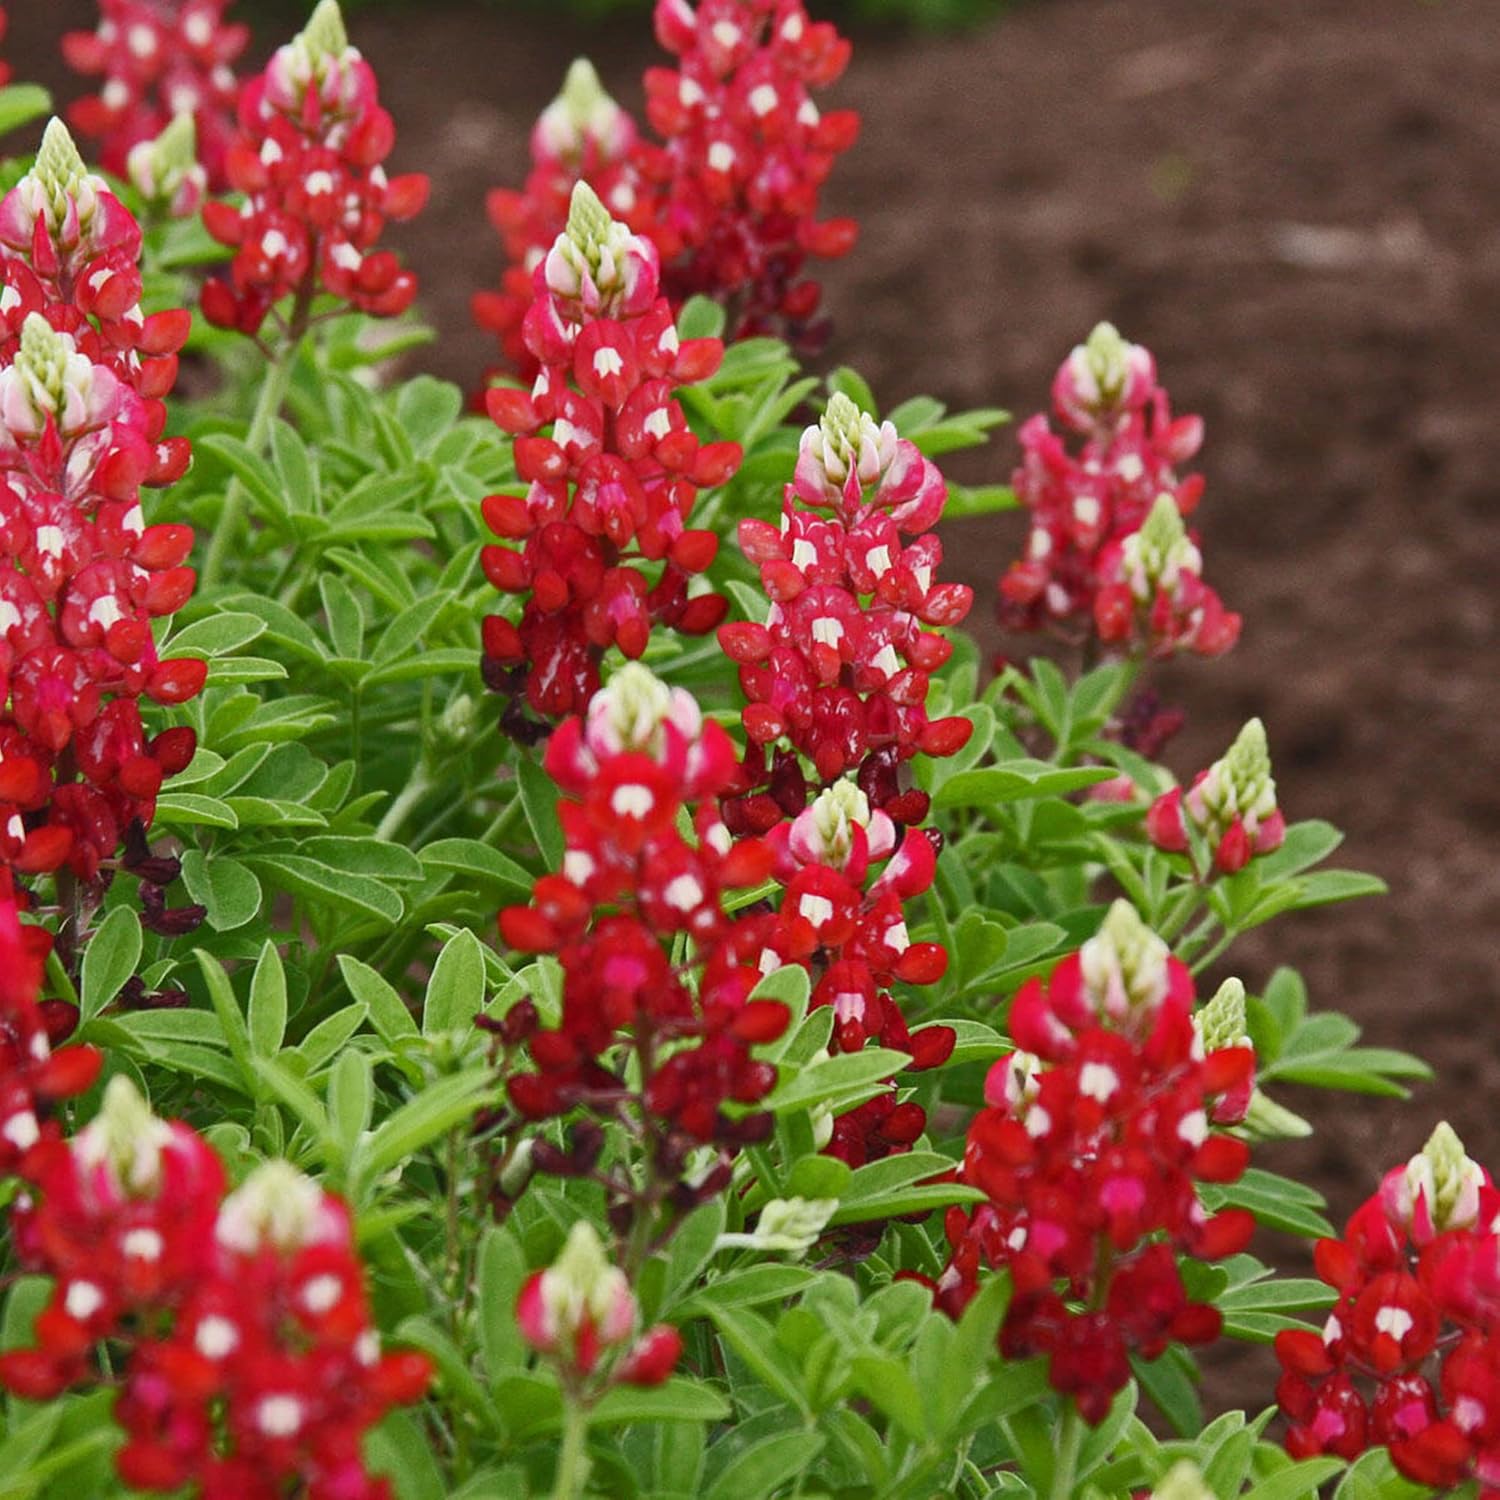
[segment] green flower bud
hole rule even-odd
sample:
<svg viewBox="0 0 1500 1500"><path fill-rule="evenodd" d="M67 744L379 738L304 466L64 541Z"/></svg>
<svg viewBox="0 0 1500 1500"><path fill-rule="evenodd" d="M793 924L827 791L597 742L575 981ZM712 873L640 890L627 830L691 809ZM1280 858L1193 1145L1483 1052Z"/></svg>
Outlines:
<svg viewBox="0 0 1500 1500"><path fill-rule="evenodd" d="M1225 1048L1251 1045L1247 1030L1244 984L1235 977L1224 981L1217 992L1195 1016L1194 1021L1206 1053Z"/></svg>
<svg viewBox="0 0 1500 1500"><path fill-rule="evenodd" d="M1099 932L1080 951L1082 977L1098 1008L1117 1022L1125 1020L1134 1013L1155 1008L1166 994L1168 983L1166 965L1171 952L1165 942L1143 922L1133 905L1124 899L1114 901Z"/></svg>
<svg viewBox="0 0 1500 1500"><path fill-rule="evenodd" d="M1152 1491L1152 1500L1218 1500L1213 1491L1209 1488L1199 1467L1189 1460L1181 1460L1166 1473Z"/></svg>
<svg viewBox="0 0 1500 1500"><path fill-rule="evenodd" d="M161 1152L171 1138L171 1127L155 1115L147 1101L128 1077L118 1073L107 1085L99 1114L75 1137L74 1150L80 1164L88 1168L107 1167L114 1180L126 1194L135 1197L154 1197L161 1188Z"/></svg>

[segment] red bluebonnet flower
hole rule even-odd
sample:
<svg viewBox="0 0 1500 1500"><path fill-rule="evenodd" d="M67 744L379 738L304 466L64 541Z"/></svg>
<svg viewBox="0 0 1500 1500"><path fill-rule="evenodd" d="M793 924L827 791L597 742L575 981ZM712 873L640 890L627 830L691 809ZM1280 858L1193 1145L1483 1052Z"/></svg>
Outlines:
<svg viewBox="0 0 1500 1500"><path fill-rule="evenodd" d="M1189 829L1201 839L1201 846L1214 868L1229 875L1237 872L1254 856L1274 851L1285 839L1285 819L1278 808L1265 731L1259 718L1248 721L1225 756L1197 776L1187 792L1178 787L1156 799L1146 816L1146 833L1158 848L1195 857Z"/></svg>
<svg viewBox="0 0 1500 1500"><path fill-rule="evenodd" d="M13 71L8 62L0 60L0 87L4 86L12 79ZM3 41L8 25L8 17L4 8L0 6L0 41Z"/></svg>
<svg viewBox="0 0 1500 1500"><path fill-rule="evenodd" d="M428 195L428 178L420 173L389 178L383 165L395 142L392 117L379 104L375 74L348 40L337 0L322 0L302 32L274 55L264 72L244 85L238 105L239 133L225 160L229 185L246 196L240 206L217 200L204 207L204 224L217 241L235 249L228 280L210 279L203 290L203 313L213 324L255 334L280 298L296 297L291 326L300 333L313 298L324 294L374 317L404 313L415 296L416 280L391 251L376 248L387 220L405 220L420 211Z"/></svg>
<svg viewBox="0 0 1500 1500"><path fill-rule="evenodd" d="M1192 1019L1192 976L1126 902L1117 902L1097 936L1054 968L1047 981L1030 980L1014 998L1009 1025L1019 1050L994 1065L985 1086L986 1105L970 1127L961 1177L990 1198L971 1212L951 1208L946 1219L953 1259L935 1288L938 1304L955 1315L975 1293L982 1265L1008 1269L1015 1289L1001 1333L1001 1348L1011 1358L1046 1354L1053 1388L1073 1397L1084 1420L1098 1423L1129 1378L1128 1354L1157 1359L1172 1341L1203 1343L1216 1338L1221 1321L1215 1308L1190 1301L1177 1266L1177 1252L1212 1261L1245 1248L1253 1223L1245 1211L1206 1212L1194 1184L1232 1182L1243 1172L1249 1152L1242 1142L1211 1132L1209 1112L1253 1070L1253 1052L1237 1045L1205 1053Z"/></svg>
<svg viewBox="0 0 1500 1500"><path fill-rule="evenodd" d="M234 113L238 88L233 66L249 40L249 27L224 20L228 0L100 0L101 19L95 30L68 32L62 42L65 59L79 73L103 78L99 92L78 100L69 110L69 121L82 135L98 140L101 162L107 170L124 177L133 147L158 137L177 116L188 116L195 124L201 162L215 191L225 187L224 162L234 134Z"/></svg>
<svg viewBox="0 0 1500 1500"><path fill-rule="evenodd" d="M133 1489L164 1493L188 1486L207 1500L299 1494L389 1500L390 1484L367 1474L359 1448L365 1434L392 1406L418 1400L430 1379L430 1363L420 1354L381 1354L345 1205L285 1162L267 1162L226 1198L222 1165L210 1147L184 1124L156 1119L127 1080L114 1079L100 1115L70 1143L50 1142L37 1149L33 1188L16 1215L17 1242L26 1264L55 1278L54 1295L37 1320L38 1346L0 1355L0 1381L17 1394L43 1398L87 1375L87 1355L102 1337L126 1338L130 1347L115 1415L127 1438L116 1457L117 1473Z"/></svg>
<svg viewBox="0 0 1500 1500"><path fill-rule="evenodd" d="M897 769L919 752L944 757L966 744L973 726L962 717L929 720L925 709L930 673L947 660L952 646L935 628L960 623L970 608L973 593L964 585L935 583L943 548L932 531L947 497L942 475L890 422L878 424L842 394L833 397L820 423L804 431L793 483L786 487L781 526L751 519L740 523L739 539L746 556L758 566L771 609L766 623L734 623L720 628L719 643L740 668L746 736L745 795L728 810L739 831L765 832L788 811L766 749L782 739L811 762L820 781L828 784L852 769L874 804L899 823L917 823L927 814L926 794L900 787Z"/></svg>
<svg viewBox="0 0 1500 1500"><path fill-rule="evenodd" d="M563 1249L552 1265L531 1275L520 1290L516 1306L517 1324L527 1344L556 1363L564 1382L575 1389L589 1381L597 1388L616 1383L650 1386L662 1383L670 1374L683 1350L681 1336L668 1324L655 1325L636 1338L639 1309L624 1272L609 1263L596 1231L586 1219L575 1222ZM626 1344L632 1345L617 1359L613 1358Z"/></svg>
<svg viewBox="0 0 1500 1500"><path fill-rule="evenodd" d="M140 310L140 228L100 179L87 173L60 121L49 124L35 168L0 203L5 289L0 301L0 556L9 566L0 571L0 861L21 872L51 871L64 864L89 880L135 822L149 826L161 782L185 767L196 748L192 730L175 727L148 739L137 705L142 696L162 704L181 703L201 690L207 672L201 660L159 660L150 621L173 614L192 594L196 574L186 563L193 535L187 526L143 523L140 487L169 484L183 473L190 455L187 440L162 438L166 414L160 398L172 385L189 315L180 309L144 318Z"/></svg>
<svg viewBox="0 0 1500 1500"><path fill-rule="evenodd" d="M1379 1189L1350 1219L1342 1239L1319 1241L1314 1258L1318 1274L1338 1295L1322 1331L1288 1330L1277 1335L1276 1352L1285 1372L1277 1388L1278 1401L1289 1422L1285 1445L1295 1457L1329 1453L1352 1460L1370 1446L1385 1444L1396 1469L1408 1479L1446 1491L1475 1480L1482 1496L1500 1492L1500 1196L1485 1170L1467 1156L1452 1128L1440 1123L1421 1153L1386 1175Z"/></svg>
<svg viewBox="0 0 1500 1500"><path fill-rule="evenodd" d="M833 1047L841 1051L858 1051L871 1041L913 1054L917 1068L940 1065L952 1051L955 1035L950 1027L930 1027L911 1034L889 989L897 981L920 985L936 982L946 970L947 954L940 944L911 942L902 904L927 891L936 873L936 856L931 838L922 830L907 830L898 849L894 824L884 812L871 808L865 793L847 778L824 790L798 818L777 828L766 838L777 857L776 875L785 886L778 913L760 960L764 970L799 962L816 976L812 1004L834 1007ZM873 863L885 866L877 878L869 879Z"/></svg>
<svg viewBox="0 0 1500 1500"><path fill-rule="evenodd" d="M1012 482L1033 517L1025 554L1000 581L1000 619L1008 628L1033 630L1050 627L1132 651L1168 656L1183 649L1214 656L1232 647L1239 634L1240 617L1225 610L1216 593L1201 580L1201 556L1182 524L1202 498L1203 478L1176 472L1202 445L1202 421L1196 417L1172 418L1166 391L1157 384L1155 362L1144 347L1129 344L1106 322L1062 365L1053 387L1054 409L1067 432L1083 439L1076 456L1041 414L1021 427L1023 461Z"/></svg>
<svg viewBox="0 0 1500 1500"><path fill-rule="evenodd" d="M476 293L471 303L476 323L498 336L506 363L527 381L534 380L539 367L524 338L523 321L535 298L534 272L567 224L574 185L587 182L609 210L627 220L638 203L637 175L630 158L637 138L634 120L603 88L591 62L580 57L571 65L561 93L539 118L530 137L532 168L523 190L493 189L487 197L487 211L503 242L507 262L499 290Z"/></svg>
<svg viewBox="0 0 1500 1500"><path fill-rule="evenodd" d="M176 1304L201 1276L226 1180L214 1151L184 1123L159 1121L124 1075L112 1078L100 1114L68 1143L56 1138L35 1147L25 1166L30 1189L12 1218L16 1241L24 1262L54 1278L52 1298L36 1320L37 1347L6 1358L0 1373L8 1385L29 1395L54 1394L85 1378L89 1353L101 1339L114 1336L133 1314L153 1315Z"/></svg>
<svg viewBox="0 0 1500 1500"><path fill-rule="evenodd" d="M40 1144L57 1138L58 1126L48 1115L53 1102L80 1094L92 1086L101 1066L100 1054L92 1047L74 1046L54 1051L47 1018L37 999L52 938L43 928L23 924L10 872L0 865L0 1175L7 1175L29 1165Z"/></svg>
<svg viewBox="0 0 1500 1500"><path fill-rule="evenodd" d="M754 1104L770 1092L776 1070L750 1053L754 1043L774 1040L789 1024L785 1005L747 998L760 976L754 965L759 929L753 919L734 919L723 910L723 893L760 883L770 873L771 852L755 840L734 843L718 815L716 799L734 772L733 744L682 689L669 690L638 664L627 664L593 700L586 720L570 719L550 738L545 766L565 794L558 811L567 848L561 872L538 880L531 905L502 911L501 932L512 948L557 952L564 971L561 1023L532 1033L527 1048L534 1071L510 1077L511 1104L527 1119L551 1118L580 1105L613 1116L628 1098L662 1130L689 1144L736 1145L749 1127L723 1114L725 1103ZM678 968L663 945L683 934L688 940L688 963ZM678 830L679 811L695 802L693 843ZM627 1080L625 1054L632 1051L642 1071L637 1086ZM695 992L690 971L700 971Z"/></svg>
<svg viewBox="0 0 1500 1500"><path fill-rule="evenodd" d="M853 247L858 230L851 219L818 220L820 192L839 155L853 145L860 124L854 111L821 112L813 96L836 81L847 66L851 48L829 23L812 23L801 0L707 0L695 7L684 0L658 0L655 18L657 39L679 59L677 68L655 67L646 72L647 116L661 142L641 138L632 119L604 92L590 64L575 62L559 98L543 114L531 139L533 168L522 191L496 190L488 210L504 242L507 263L500 290L475 296L475 320L498 335L508 361L529 379L530 356L518 334L530 272L564 224L572 186L586 181L612 212L657 246L663 286L674 308L696 293L713 297L729 309L731 339L781 331L805 346L826 337L826 323L816 319L822 290L805 272L809 259L841 257Z"/></svg>
<svg viewBox="0 0 1500 1500"><path fill-rule="evenodd" d="M851 45L828 23L813 23L799 0L658 0L655 12L656 37L678 60L678 68L651 68L645 76L648 119L665 143L638 151L639 171L650 189L642 201L651 218L644 224L661 251L669 292L675 299L704 293L731 308L731 338L786 330L796 342L818 342L827 331L814 323L822 289L803 274L809 257L836 258L852 250L858 231L852 219L817 220L821 190L839 155L855 143L860 122L853 110L821 113L812 95L837 81L849 63Z"/></svg>
<svg viewBox="0 0 1500 1500"><path fill-rule="evenodd" d="M714 339L680 342L668 303L658 295L656 252L609 215L590 188L576 186L569 222L535 272L535 298L525 320L524 337L541 371L530 392L507 386L490 390L487 409L498 424L515 435L516 472L530 487L524 496L492 495L483 507L491 532L524 547L488 546L480 556L487 578L501 591L527 596L518 624L499 614L485 619L483 634L487 680L548 719L581 711L599 686L599 660L612 644L631 659L642 656L655 623L702 635L723 619L726 602L716 594L690 592L690 580L709 566L718 548L715 533L686 526L700 487L723 484L739 466L740 448L733 443L699 444L672 389L704 378L719 366L723 346ZM661 568L653 583L641 564ZM519 701L506 720L516 726Z"/></svg>

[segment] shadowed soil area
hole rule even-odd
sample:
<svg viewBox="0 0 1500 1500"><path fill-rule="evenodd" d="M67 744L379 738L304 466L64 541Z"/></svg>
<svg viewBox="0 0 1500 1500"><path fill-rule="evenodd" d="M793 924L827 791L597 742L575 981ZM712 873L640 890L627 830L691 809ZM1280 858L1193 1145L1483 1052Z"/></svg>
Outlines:
<svg viewBox="0 0 1500 1500"><path fill-rule="evenodd" d="M1279 961L1303 969L1315 1004L1348 1010L1373 1044L1411 1047L1441 1075L1410 1104L1286 1096L1319 1123L1315 1141L1271 1153L1271 1163L1323 1187L1338 1220L1446 1114L1479 1157L1500 1168L1500 863L1500 723L1495 712L1500 444L1500 25L1491 0L1236 0L1036 0L977 33L936 39L860 33L853 68L835 97L865 113L864 137L836 174L828 207L863 222L861 246L825 276L838 330L826 363L855 363L887 404L924 391L954 403L1007 405L1020 419L1043 404L1058 360L1101 317L1152 349L1178 409L1206 417L1205 575L1246 619L1243 641L1229 658L1173 667L1161 685L1191 716L1167 757L1184 779L1219 753L1250 713L1266 719L1287 816L1329 818L1349 833L1339 861L1381 874L1390 897L1280 920L1236 949L1234 968L1254 991ZM486 187L522 180L528 128L574 54L588 50L623 102L638 106L640 69L659 55L639 14L590 30L535 9L425 3L359 15L354 26L401 132L393 166L433 173L433 206L395 236L421 276L423 305L441 336L419 363L471 386L492 350L468 321L468 295L497 275L498 249L482 212ZM978 589L974 623L989 648L1025 654L993 626L993 582L1019 546L1024 520L1011 516L948 528L949 571ZM90 10L75 0L12 0L11 59L70 98L53 39ZM1004 479L1016 458L1010 432L951 468L962 479Z"/></svg>

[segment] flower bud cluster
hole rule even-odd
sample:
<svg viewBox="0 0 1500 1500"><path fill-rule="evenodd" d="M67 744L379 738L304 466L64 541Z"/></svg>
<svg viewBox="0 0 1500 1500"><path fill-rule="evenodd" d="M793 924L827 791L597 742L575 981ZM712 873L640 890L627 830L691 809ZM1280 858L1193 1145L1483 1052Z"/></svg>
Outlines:
<svg viewBox="0 0 1500 1500"><path fill-rule="evenodd" d="M224 20L228 0L99 0L100 20L95 30L69 32L62 41L64 56L75 72L103 79L98 91L77 101L68 112L73 127L84 136L98 141L101 165L118 176L133 175L134 149L157 138L177 119L190 120L195 127L197 160L214 191L226 187L225 159L234 137L234 114L239 87L233 68L249 40L249 27Z"/></svg>
<svg viewBox="0 0 1500 1500"><path fill-rule="evenodd" d="M0 1176L22 1170L42 1144L56 1139L59 1126L48 1114L54 1102L85 1092L97 1078L102 1059L93 1047L75 1046L54 1050L50 1016L37 999L52 940L46 930L20 922L20 909L9 871L0 867ZM72 1029L70 1017L61 1031Z"/></svg>
<svg viewBox="0 0 1500 1500"><path fill-rule="evenodd" d="M1201 839L1214 868L1228 875L1239 871L1255 856L1279 849L1285 837L1285 820L1277 804L1265 731L1260 719L1250 719L1225 755L1197 776L1186 792L1177 787L1158 798L1147 812L1146 831L1154 845L1169 852L1194 854L1189 829Z"/></svg>
<svg viewBox="0 0 1500 1500"><path fill-rule="evenodd" d="M379 104L375 74L348 40L336 0L322 0L301 34L276 52L263 73L245 83L238 103L239 135L225 158L228 184L245 197L240 206L217 200L204 207L204 225L217 241L235 250L228 279L210 279L203 290L203 313L213 324L254 335L278 300L295 295L303 316L315 295L324 294L371 316L390 317L405 312L415 298L416 280L391 251L376 248L388 220L405 220L419 212L427 200L428 180L422 173L388 177L383 164L396 141L392 118Z"/></svg>
<svg viewBox="0 0 1500 1500"><path fill-rule="evenodd" d="M575 1222L562 1251L551 1266L529 1276L517 1298L516 1315L521 1335L532 1348L556 1363L566 1384L575 1389L587 1382L610 1384L649 1386L662 1384L673 1371L683 1347L680 1334L669 1324L656 1325L637 1336L639 1309L624 1272L609 1263L596 1230L586 1219Z"/></svg>
<svg viewBox="0 0 1500 1500"><path fill-rule="evenodd" d="M821 190L839 155L853 144L860 124L854 111L820 112L812 94L834 83L848 64L850 45L827 23L813 23L800 0L658 0L655 19L657 37L679 64L646 71L647 116L660 141L640 137L633 119L604 91L590 63L575 61L560 95L539 118L531 140L532 170L522 191L498 189L489 196L489 214L503 240L507 263L500 288L474 297L475 321L498 336L507 362L530 379L533 357L521 336L530 276L565 221L572 185L586 181L610 210L656 245L662 269L662 285L674 308L696 293L713 297L732 310L731 339L782 330L802 344L817 343L827 331L816 319L822 289L804 273L809 257L836 258L851 250L858 230L851 219L817 220Z"/></svg>
<svg viewBox="0 0 1500 1500"><path fill-rule="evenodd" d="M1001 623L1015 629L1055 628L1096 637L1107 646L1164 657L1186 649L1210 656L1227 651L1238 638L1241 617L1226 610L1216 593L1202 581L1202 557L1183 524L1202 498L1203 478L1177 472L1201 447L1203 426L1199 417L1172 418L1167 392L1157 383L1155 362L1147 349L1128 343L1106 322L1065 360L1053 385L1054 407L1065 432L1055 432L1044 415L1033 416L1020 430L1024 459L1012 482L1032 516L1025 554L999 582ZM1082 440L1076 455L1065 440L1069 434Z"/></svg>
<svg viewBox="0 0 1500 1500"><path fill-rule="evenodd" d="M100 1114L71 1141L50 1140L35 1148L27 1164L30 1190L15 1213L16 1244L26 1267L54 1278L53 1295L36 1321L37 1346L0 1355L0 1383L29 1400L49 1397L87 1377L89 1353L102 1338L123 1339L130 1345L114 1417L126 1433L115 1462L121 1479L135 1490L172 1493L188 1485L206 1497L306 1494L389 1500L389 1482L369 1476L360 1453L363 1436L391 1407L419 1399L431 1374L425 1356L382 1353L370 1313L345 1205L285 1162L266 1162L229 1196L219 1157L189 1126L156 1118L127 1078L112 1079Z"/></svg>
<svg viewBox="0 0 1500 1500"><path fill-rule="evenodd" d="M581 712L599 687L599 661L611 645L633 660L642 656L656 623L698 635L723 619L727 601L713 593L690 594L690 580L711 565L718 537L686 526L700 487L723 484L738 468L742 450L734 443L699 444L673 394L674 387L704 379L718 367L723 350L717 339L680 341L668 302L658 294L656 251L610 215L586 183L574 189L569 222L535 272L535 297L525 319L524 338L540 369L531 392L508 386L491 389L487 406L494 421L515 436L516 470L529 489L524 496L495 495L484 502L484 517L493 534L523 547L491 545L480 556L486 576L499 591L526 596L519 624L499 614L486 618L482 634L489 682L548 718ZM652 583L642 565L661 569Z"/></svg>
<svg viewBox="0 0 1500 1500"><path fill-rule="evenodd" d="M910 443L841 394L833 396L821 421L804 432L793 482L786 487L780 528L752 518L740 522L739 540L772 603L766 622L725 624L718 633L723 650L739 664L747 739L746 795L730 811L736 830L760 833L800 807L786 806L773 770L765 765L766 747L782 739L808 759L824 784L854 770L873 804L900 823L919 823L928 811L925 794L900 788L896 770L919 752L939 756L953 754L967 742L973 725L959 717L929 720L926 709L930 673L947 661L953 647L937 628L957 624L968 614L973 594L967 586L934 582L943 548L933 531L948 492L940 472Z"/></svg>
<svg viewBox="0 0 1500 1500"><path fill-rule="evenodd" d="M557 952L564 971L561 1022L531 1034L526 1048L534 1071L510 1077L511 1105L529 1120L558 1116L580 1105L612 1118L625 1098L634 1098L676 1168L688 1147L711 1143L733 1148L758 1128L755 1118L736 1121L724 1113L725 1104L752 1105L765 1097L775 1081L775 1068L751 1055L752 1044L774 1040L784 1032L790 1015L781 1003L748 999L761 974L755 966L760 930L753 918L733 918L723 908L724 893L759 884L771 873L772 852L757 840L734 842L718 814L717 800L735 772L732 742L683 689L667 689L647 669L631 662L592 699L586 719L568 719L549 740L545 765L564 795L558 809L566 847L562 871L538 879L531 904L501 912L501 933L511 946L527 952ZM675 966L667 948L682 937L688 943L688 962ZM694 808L690 841L679 828L679 813ZM626 1080L632 1051L642 1076L635 1085Z"/></svg>
<svg viewBox="0 0 1500 1500"><path fill-rule="evenodd" d="M1157 1359L1171 1341L1202 1344L1218 1336L1221 1318L1215 1308L1189 1300L1176 1254L1212 1261L1244 1249L1253 1226L1249 1213L1234 1209L1208 1214L1195 1183L1231 1183L1243 1173L1249 1152L1243 1143L1210 1130L1215 1102L1243 1085L1254 1068L1254 1053L1242 1045L1205 1052L1192 1020L1192 977L1125 902L1117 902L1098 935L1040 979L1029 980L1013 1001L1009 1027L1019 1050L995 1063L985 1084L985 1104L969 1131L961 1179L987 1193L989 1203L947 1211L952 1260L936 1286L936 1302L955 1316L976 1292L981 1266L1008 1269L1015 1289L999 1339L1006 1357L1048 1356L1051 1385L1074 1399L1084 1420L1097 1424L1130 1377L1129 1355Z"/></svg>
<svg viewBox="0 0 1500 1500"><path fill-rule="evenodd" d="M1338 1295L1323 1330L1285 1330L1274 1345L1284 1372L1276 1393L1289 1424L1285 1445L1297 1457L1330 1453L1351 1460L1371 1446L1386 1445L1397 1471L1414 1482L1447 1492L1477 1480L1480 1493L1490 1493L1500 1472L1500 1194L1448 1125L1440 1124L1417 1157L1386 1174L1379 1190L1349 1220L1343 1238L1319 1241L1314 1257L1318 1274Z"/></svg>
<svg viewBox="0 0 1500 1500"><path fill-rule="evenodd" d="M196 573L185 564L194 538L186 525L145 525L139 490L171 483L183 473L191 455L186 439L164 439L165 405L191 318L185 310L141 313L140 227L100 178L87 172L63 124L50 123L34 168L0 202L0 671L0 863L24 872L52 871L65 864L88 880L136 822L149 826L161 781L186 767L196 748L192 729L173 728L147 739L137 700L177 705L200 691L207 673L202 661L159 659L150 622L176 612L192 594Z"/></svg>

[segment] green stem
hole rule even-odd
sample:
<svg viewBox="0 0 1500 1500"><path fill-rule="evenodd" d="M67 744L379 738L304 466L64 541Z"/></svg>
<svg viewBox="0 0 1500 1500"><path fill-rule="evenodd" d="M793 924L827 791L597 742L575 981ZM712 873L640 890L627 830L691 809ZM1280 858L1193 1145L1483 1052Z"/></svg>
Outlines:
<svg viewBox="0 0 1500 1500"><path fill-rule="evenodd" d="M572 1393L564 1392L564 1422L561 1447L552 1500L580 1500L584 1494L590 1465L587 1450L589 1415L586 1407Z"/></svg>
<svg viewBox="0 0 1500 1500"><path fill-rule="evenodd" d="M1084 1432L1083 1423L1076 1406L1071 1400L1067 1399L1061 1432L1058 1441L1058 1451L1050 1493L1051 1500L1071 1500Z"/></svg>
<svg viewBox="0 0 1500 1500"><path fill-rule="evenodd" d="M388 841L400 827L409 813L430 789L425 760L419 760L407 783L388 808L375 832L375 838Z"/></svg>
<svg viewBox="0 0 1500 1500"><path fill-rule="evenodd" d="M288 342L279 359L267 366L245 441L248 448L258 456L268 443L273 421L281 413L303 338L299 335ZM248 501L248 491L237 476L231 480L199 579L200 592L218 582L230 553L238 541Z"/></svg>

